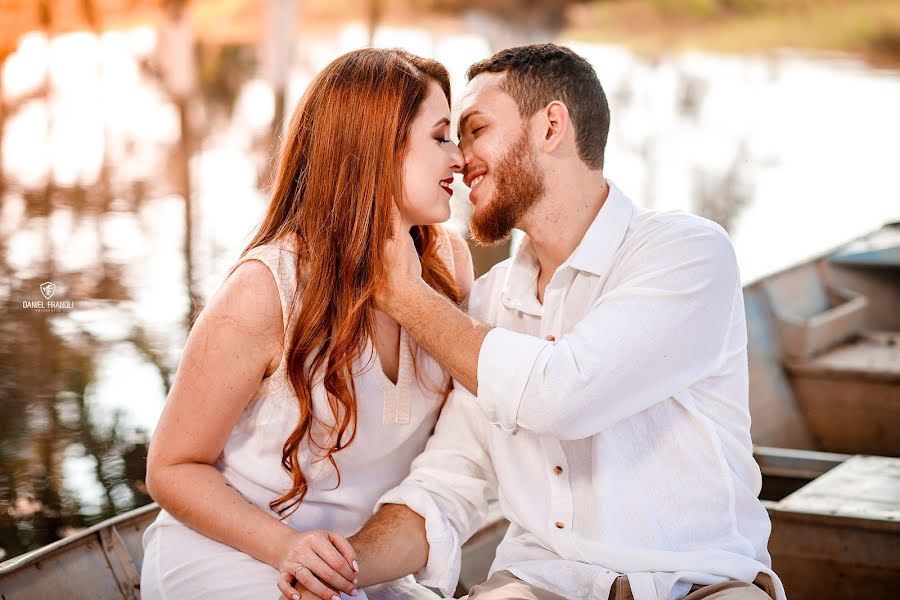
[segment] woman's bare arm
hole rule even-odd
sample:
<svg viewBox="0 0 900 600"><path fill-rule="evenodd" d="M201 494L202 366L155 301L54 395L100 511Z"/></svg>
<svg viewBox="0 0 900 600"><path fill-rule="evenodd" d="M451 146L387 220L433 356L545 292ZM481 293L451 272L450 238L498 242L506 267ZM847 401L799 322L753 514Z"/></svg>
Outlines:
<svg viewBox="0 0 900 600"><path fill-rule="evenodd" d="M307 536L306 544L324 546L328 537L322 532L298 532L244 499L213 466L244 409L255 394L267 370L280 359L283 334L282 315L277 287L269 268L257 261L248 261L237 268L202 311L190 333L167 402L149 449L147 479L148 492L161 506L181 522L209 537L233 547L279 570L286 569L285 561ZM350 560L335 560L333 550L322 549L335 562L342 584L337 588L350 593L355 589ZM315 591L330 599L334 591L323 589Z"/></svg>

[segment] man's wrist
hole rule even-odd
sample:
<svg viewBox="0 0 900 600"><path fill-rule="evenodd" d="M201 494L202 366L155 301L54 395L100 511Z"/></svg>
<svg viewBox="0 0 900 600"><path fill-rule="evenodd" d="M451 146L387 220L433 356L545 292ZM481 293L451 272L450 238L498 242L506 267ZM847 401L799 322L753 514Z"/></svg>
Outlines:
<svg viewBox="0 0 900 600"><path fill-rule="evenodd" d="M368 575L371 570L370 554L368 545L362 537L358 534L351 536L347 539L356 554L357 565L359 569L357 576L359 587L365 587L373 583Z"/></svg>
<svg viewBox="0 0 900 600"><path fill-rule="evenodd" d="M421 278L416 278L407 281L395 287L390 298L385 311L402 326L407 326L410 313L409 308L417 306L426 295L432 291L429 285Z"/></svg>

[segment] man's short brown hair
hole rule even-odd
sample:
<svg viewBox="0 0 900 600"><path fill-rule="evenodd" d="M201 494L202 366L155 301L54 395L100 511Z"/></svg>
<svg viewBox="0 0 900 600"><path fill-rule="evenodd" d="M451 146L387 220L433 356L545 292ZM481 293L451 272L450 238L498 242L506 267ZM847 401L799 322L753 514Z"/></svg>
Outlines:
<svg viewBox="0 0 900 600"><path fill-rule="evenodd" d="M514 99L523 118L530 117L553 101L560 101L568 107L575 130L578 155L591 169L599 169L603 167L610 120L610 115L606 96L593 68L585 59L566 47L546 43L511 48L500 51L489 58L474 64L467 71L467 81L482 73L507 73L501 88Z"/></svg>

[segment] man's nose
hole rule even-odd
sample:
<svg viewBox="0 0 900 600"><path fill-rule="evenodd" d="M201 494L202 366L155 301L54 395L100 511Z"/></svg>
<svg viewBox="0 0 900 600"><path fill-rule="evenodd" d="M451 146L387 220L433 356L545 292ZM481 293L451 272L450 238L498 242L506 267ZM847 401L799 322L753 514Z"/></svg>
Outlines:
<svg viewBox="0 0 900 600"><path fill-rule="evenodd" d="M473 158L471 148L471 144L464 138L460 140L458 145L458 149L462 156L462 163L464 169L466 165L471 163Z"/></svg>

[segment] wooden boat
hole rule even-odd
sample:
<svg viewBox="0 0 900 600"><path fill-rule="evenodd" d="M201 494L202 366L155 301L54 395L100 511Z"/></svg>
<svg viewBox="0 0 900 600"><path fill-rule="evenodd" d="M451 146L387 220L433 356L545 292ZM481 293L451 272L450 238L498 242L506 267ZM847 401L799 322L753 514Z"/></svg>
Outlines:
<svg viewBox="0 0 900 600"><path fill-rule="evenodd" d="M34 600L59 597L74 600L94 600L115 599L138 600L140 596L140 575L143 555L142 534L156 516L160 508L154 503L102 522L84 531L34 551L0 563L0 598L7 600Z"/></svg>
<svg viewBox="0 0 900 600"><path fill-rule="evenodd" d="M828 254L744 286L750 368L750 396L756 459L764 476L761 498L770 514L773 528L768 549L791 600L835 598L892 598L900 578L900 439L900 349L900 224L894 224ZM0 598L11 600L60 596L73 599L138 598L142 558L141 535L160 509L154 504L119 516L69 538L0 564ZM507 524L496 511L487 525L464 545L459 593L484 579Z"/></svg>
<svg viewBox="0 0 900 600"><path fill-rule="evenodd" d="M767 446L846 453L900 456L900 260L900 224L892 224L824 256L771 275L744 287L748 334L753 442Z"/></svg>
<svg viewBox="0 0 900 600"><path fill-rule="evenodd" d="M773 521L769 547L774 567L783 580L790 599L823 598L880 598L893 596L900 577L900 458L900 374L900 224L892 224L823 256L756 281L744 287L748 332L752 433L763 476L762 498Z"/></svg>
<svg viewBox="0 0 900 600"><path fill-rule="evenodd" d="M889 598L900 579L900 459L757 447L755 455L764 475L762 497L774 526L769 545L774 567L782 578L791 600L839 598ZM0 598L7 600L42 599L61 595L70 600L140 599L140 573L143 555L140 537L159 511L158 505L152 504L114 518L68 538L0 564ZM496 547L505 532L508 523L495 511L488 524L464 545L458 596L486 577Z"/></svg>

